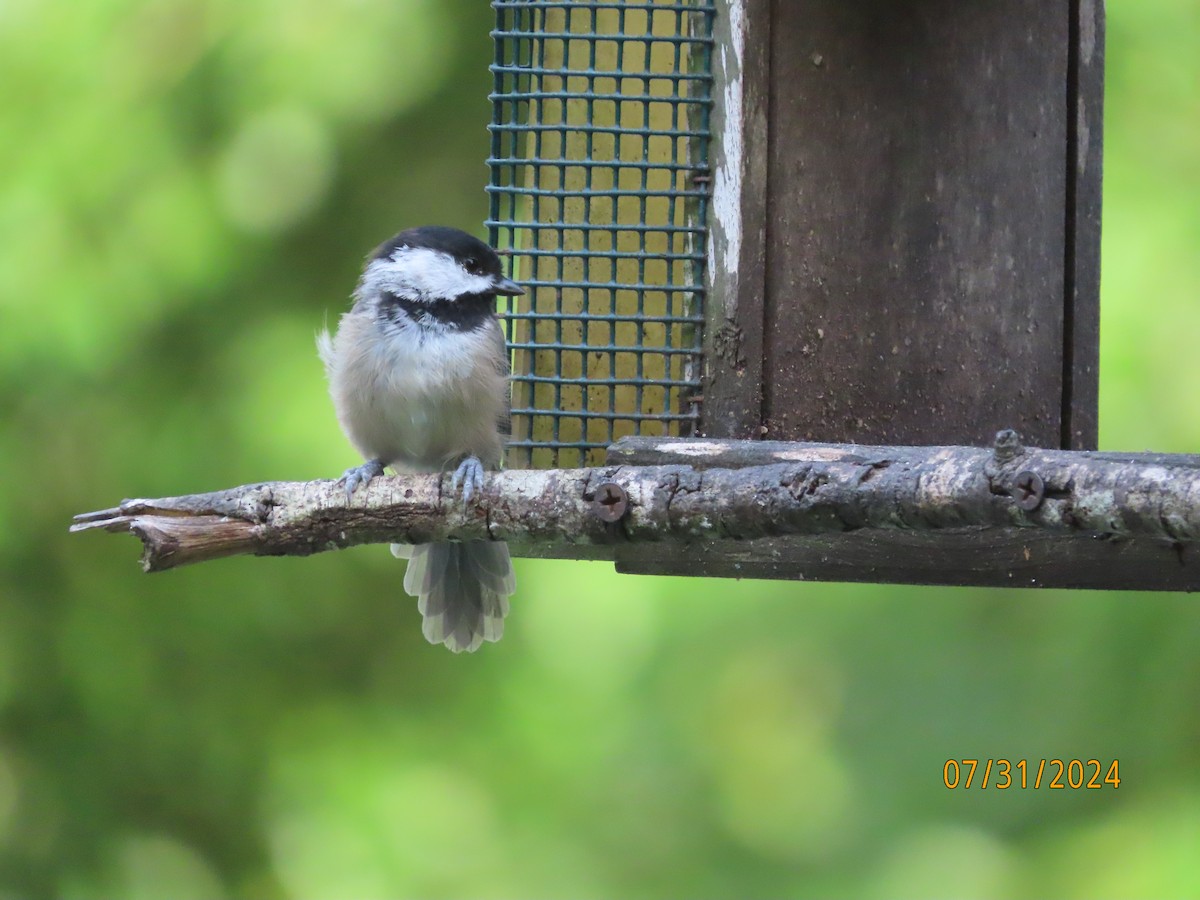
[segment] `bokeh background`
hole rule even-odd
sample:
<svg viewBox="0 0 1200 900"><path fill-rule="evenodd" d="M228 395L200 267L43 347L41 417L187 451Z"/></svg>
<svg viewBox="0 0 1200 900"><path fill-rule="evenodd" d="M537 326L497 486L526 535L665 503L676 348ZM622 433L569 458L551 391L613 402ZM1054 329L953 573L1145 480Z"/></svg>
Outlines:
<svg viewBox="0 0 1200 900"><path fill-rule="evenodd" d="M478 231L485 214L490 9L475 0L2 0L0 21L0 898L52 898L745 897L1200 897L1200 607L1187 595L906 588L622 577L603 564L518 561L519 590L504 642L464 659L425 644L397 562L380 546L303 559L234 559L150 577L140 573L133 539L65 533L70 516L130 496L164 496L255 481L333 476L355 460L335 424L312 345L315 329L341 312L365 250L403 225L437 221ZM1100 442L1108 449L1200 451L1200 6L1192 0L1110 0ZM1119 758L1121 788L1098 791L946 791L941 780L947 757Z"/></svg>

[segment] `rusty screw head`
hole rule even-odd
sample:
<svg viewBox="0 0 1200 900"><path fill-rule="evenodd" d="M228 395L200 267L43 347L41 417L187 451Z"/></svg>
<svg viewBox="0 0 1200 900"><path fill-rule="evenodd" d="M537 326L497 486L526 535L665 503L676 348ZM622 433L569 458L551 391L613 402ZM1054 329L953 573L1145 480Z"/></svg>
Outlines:
<svg viewBox="0 0 1200 900"><path fill-rule="evenodd" d="M1027 470L1017 474L1013 482L1012 495L1021 509L1028 512L1036 510L1041 504L1044 498L1045 488L1043 479L1035 473Z"/></svg>
<svg viewBox="0 0 1200 900"><path fill-rule="evenodd" d="M626 493L620 485L612 482L606 482L599 485L596 489L592 507L593 512L604 522L614 523L620 520L625 514L628 508L628 498Z"/></svg>

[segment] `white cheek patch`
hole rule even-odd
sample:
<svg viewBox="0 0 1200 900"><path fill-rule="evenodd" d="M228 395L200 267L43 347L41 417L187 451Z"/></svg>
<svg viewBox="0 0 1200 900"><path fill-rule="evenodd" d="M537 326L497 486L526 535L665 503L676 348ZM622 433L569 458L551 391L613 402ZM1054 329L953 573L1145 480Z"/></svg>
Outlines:
<svg viewBox="0 0 1200 900"><path fill-rule="evenodd" d="M493 278L488 275L476 275L469 272L447 253L427 248L400 247L387 259L375 260L369 264L364 274L364 283L368 286L419 300L453 299L463 295L490 293L493 289Z"/></svg>

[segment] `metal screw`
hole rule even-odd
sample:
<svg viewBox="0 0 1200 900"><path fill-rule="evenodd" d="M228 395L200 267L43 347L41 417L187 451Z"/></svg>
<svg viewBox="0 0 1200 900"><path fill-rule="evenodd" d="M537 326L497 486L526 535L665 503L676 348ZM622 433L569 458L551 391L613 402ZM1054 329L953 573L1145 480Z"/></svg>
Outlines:
<svg viewBox="0 0 1200 900"><path fill-rule="evenodd" d="M1028 512L1036 510L1043 501L1045 488L1043 479L1035 473L1027 470L1017 474L1013 482L1012 495L1021 509Z"/></svg>
<svg viewBox="0 0 1200 900"><path fill-rule="evenodd" d="M615 523L623 517L628 508L628 498L624 489L616 483L606 481L597 487L592 507L594 513L604 522Z"/></svg>

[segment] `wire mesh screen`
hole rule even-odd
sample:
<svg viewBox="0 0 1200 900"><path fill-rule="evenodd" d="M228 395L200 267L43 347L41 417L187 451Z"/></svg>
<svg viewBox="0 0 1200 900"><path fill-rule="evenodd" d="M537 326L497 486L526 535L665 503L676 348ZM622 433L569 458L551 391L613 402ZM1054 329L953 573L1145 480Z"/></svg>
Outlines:
<svg viewBox="0 0 1200 900"><path fill-rule="evenodd" d="M691 433L699 418L709 111L712 0L661 2L556 2L552 0L495 0L496 16L489 229L493 245L512 254L512 277L527 288L504 317L512 365L512 433L508 453L509 466L543 468L598 464L608 443L627 435L665 436Z"/></svg>

